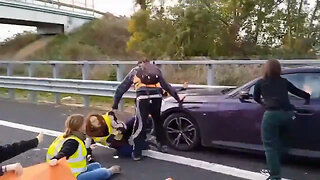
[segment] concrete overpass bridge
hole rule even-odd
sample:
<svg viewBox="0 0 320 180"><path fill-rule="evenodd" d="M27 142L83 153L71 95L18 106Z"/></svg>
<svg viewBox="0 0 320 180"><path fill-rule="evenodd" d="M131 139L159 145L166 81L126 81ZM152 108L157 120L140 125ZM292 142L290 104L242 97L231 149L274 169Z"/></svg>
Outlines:
<svg viewBox="0 0 320 180"><path fill-rule="evenodd" d="M36 26L38 34L51 34L68 33L75 29L92 20L96 18L101 17L103 13L94 10L94 0L0 0L0 23L17 25Z"/></svg>

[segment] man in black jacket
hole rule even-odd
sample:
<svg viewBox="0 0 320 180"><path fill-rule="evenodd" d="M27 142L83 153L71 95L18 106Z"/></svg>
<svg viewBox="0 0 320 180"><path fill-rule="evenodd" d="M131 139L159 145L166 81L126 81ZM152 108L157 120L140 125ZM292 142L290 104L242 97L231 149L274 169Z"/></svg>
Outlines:
<svg viewBox="0 0 320 180"><path fill-rule="evenodd" d="M7 160L12 158L20 154L36 147L43 142L43 133L40 133L36 138L26 141L21 141L16 143L10 144L4 146L0 146L0 163ZM23 170L23 169L20 163L15 163L17 164L5 165L7 166L2 166L0 170L0 175L1 177L4 173L12 171L16 173L19 177L22 174Z"/></svg>
<svg viewBox="0 0 320 180"><path fill-rule="evenodd" d="M118 109L118 105L124 93L128 91L132 84L134 84L137 95L136 102L136 120L134 126L134 131L130 139L129 138L129 143L133 145L134 149L132 156L133 160L141 160L142 151L146 145L146 127L148 116L151 115L154 121L155 125L155 130L156 138L160 145L159 145L161 150L165 142L165 136L163 130L163 122L160 116L161 105L162 101L162 88L166 91L180 103L180 99L175 89L171 87L171 85L166 82L162 75L160 69L156 67L156 65L152 64L147 60L143 60L137 67L133 68L118 87L115 94L114 98L113 111Z"/></svg>

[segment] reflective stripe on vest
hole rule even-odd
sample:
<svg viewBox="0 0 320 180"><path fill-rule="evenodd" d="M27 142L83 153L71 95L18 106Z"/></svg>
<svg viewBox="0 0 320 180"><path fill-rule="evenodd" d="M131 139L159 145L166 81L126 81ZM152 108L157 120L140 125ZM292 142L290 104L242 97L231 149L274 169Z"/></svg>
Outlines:
<svg viewBox="0 0 320 180"><path fill-rule="evenodd" d="M134 76L133 83L136 91L137 90L138 90L143 87L158 88L162 87L161 86L160 83L154 84L146 84L142 83L140 78L136 76Z"/></svg>
<svg viewBox="0 0 320 180"><path fill-rule="evenodd" d="M108 114L107 112L104 116L103 114L103 117L108 128L108 131L109 135L104 137L93 137L92 139L97 143L99 143L106 146L110 146L109 145L107 142L107 140L111 134L112 134L113 130L111 119Z"/></svg>
<svg viewBox="0 0 320 180"><path fill-rule="evenodd" d="M46 161L48 162L55 156L56 156L61 149L63 145L63 143L69 139L73 139L77 141L79 143L77 151L71 156L69 158L67 161L70 168L71 168L72 172L76 178L80 173L87 171L87 160L86 162L87 151L84 142L77 137L75 136L71 136L67 138L63 138L63 134L62 136L57 137L49 147L48 150L47 154L46 158L47 157Z"/></svg>

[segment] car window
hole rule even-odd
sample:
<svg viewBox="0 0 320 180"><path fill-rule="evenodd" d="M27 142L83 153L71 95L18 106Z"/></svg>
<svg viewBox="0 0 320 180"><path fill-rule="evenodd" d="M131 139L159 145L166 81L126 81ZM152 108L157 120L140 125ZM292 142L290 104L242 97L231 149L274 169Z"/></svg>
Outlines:
<svg viewBox="0 0 320 180"><path fill-rule="evenodd" d="M320 99L320 73L298 73L294 74L290 74L282 75L283 78L285 78L295 85L297 87L311 94L311 98L314 99Z"/></svg>
<svg viewBox="0 0 320 180"><path fill-rule="evenodd" d="M253 95L254 91L255 84L251 86L249 90L249 94L252 95Z"/></svg>

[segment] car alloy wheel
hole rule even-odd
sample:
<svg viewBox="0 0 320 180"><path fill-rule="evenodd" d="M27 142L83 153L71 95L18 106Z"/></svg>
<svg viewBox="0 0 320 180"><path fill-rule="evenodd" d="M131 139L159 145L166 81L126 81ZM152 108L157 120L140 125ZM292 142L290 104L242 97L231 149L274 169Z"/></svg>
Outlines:
<svg viewBox="0 0 320 180"><path fill-rule="evenodd" d="M191 150L196 147L199 143L199 140L198 129L195 123L187 117L184 115L185 116L180 116L172 115L174 116L169 116L166 121L165 124L166 135L169 142L169 145L176 149L181 150Z"/></svg>

